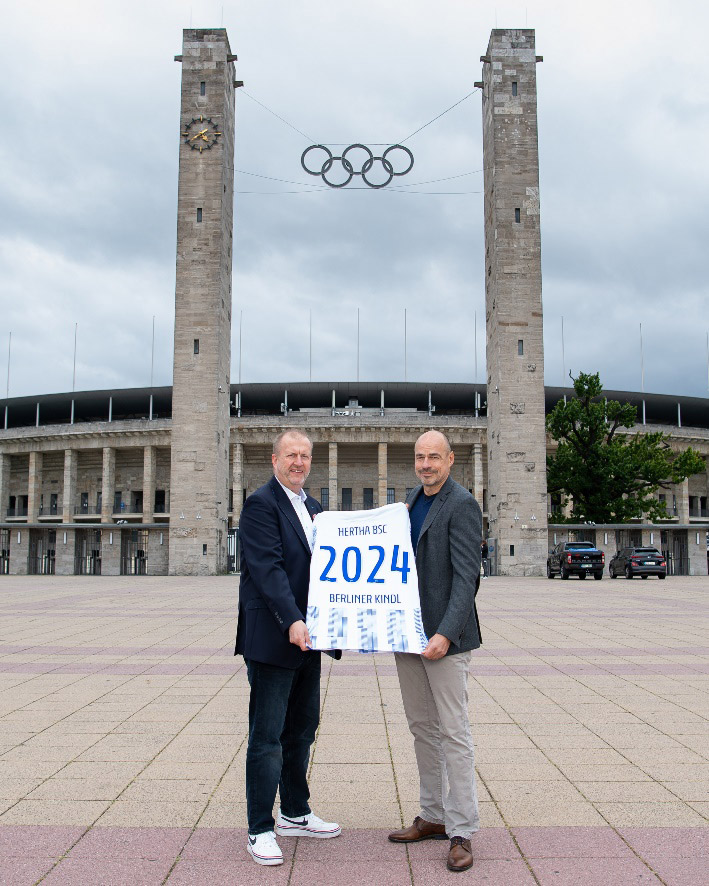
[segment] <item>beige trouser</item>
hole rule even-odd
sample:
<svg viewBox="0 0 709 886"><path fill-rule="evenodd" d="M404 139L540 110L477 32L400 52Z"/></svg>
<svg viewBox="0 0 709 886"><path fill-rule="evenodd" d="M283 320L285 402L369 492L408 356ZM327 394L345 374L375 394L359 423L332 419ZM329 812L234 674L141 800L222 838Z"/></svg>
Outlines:
<svg viewBox="0 0 709 886"><path fill-rule="evenodd" d="M420 781L421 817L431 823L444 824L448 838L458 836L469 839L480 827L474 767L474 749L468 716L467 679L471 653L465 652L431 661L418 654L394 653L404 706L410 730L413 736Z"/></svg>

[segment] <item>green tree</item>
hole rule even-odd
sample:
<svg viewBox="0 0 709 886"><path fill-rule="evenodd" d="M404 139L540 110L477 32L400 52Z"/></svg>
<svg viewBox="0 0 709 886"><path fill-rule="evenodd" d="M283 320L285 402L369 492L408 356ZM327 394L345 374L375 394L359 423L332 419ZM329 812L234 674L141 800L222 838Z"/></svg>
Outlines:
<svg viewBox="0 0 709 886"><path fill-rule="evenodd" d="M571 520L575 522L620 523L646 515L651 521L668 517L665 506L654 494L706 469L704 459L691 447L678 454L670 447L668 435L661 433L627 433L636 423L636 406L603 399L599 374L580 373L573 381L576 396L565 402L560 400L546 419L547 431L558 444L557 452L547 457L548 491L562 496L562 509L570 496L573 504ZM560 512L552 517L563 523Z"/></svg>

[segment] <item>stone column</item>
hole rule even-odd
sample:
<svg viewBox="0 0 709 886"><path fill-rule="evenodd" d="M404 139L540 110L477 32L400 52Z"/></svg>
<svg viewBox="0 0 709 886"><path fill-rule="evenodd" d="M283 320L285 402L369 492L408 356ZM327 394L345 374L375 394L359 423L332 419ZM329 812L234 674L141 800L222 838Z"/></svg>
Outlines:
<svg viewBox="0 0 709 886"><path fill-rule="evenodd" d="M237 525L239 521L243 503L244 480L243 463L243 443L235 443L232 447L232 497L233 501L232 516L233 525Z"/></svg>
<svg viewBox="0 0 709 886"><path fill-rule="evenodd" d="M378 443L378 507L386 505L387 501L388 467L387 460L387 443Z"/></svg>
<svg viewBox="0 0 709 886"><path fill-rule="evenodd" d="M608 575L608 565L610 560L614 555L616 551L615 538L615 531L603 528L596 531L596 545L598 549L604 552L605 556L604 578ZM553 546L553 535L550 531L549 536L549 547ZM659 530L655 537L655 543L659 550Z"/></svg>
<svg viewBox="0 0 709 886"><path fill-rule="evenodd" d="M328 472L329 494L329 510L338 510L338 443L329 443L329 461Z"/></svg>
<svg viewBox="0 0 709 886"><path fill-rule="evenodd" d="M9 570L11 575L28 575L29 551L29 539L30 533L28 528L20 523L18 525L10 530L11 535L10 542L10 566Z"/></svg>
<svg viewBox="0 0 709 886"><path fill-rule="evenodd" d="M0 521L6 520L7 510L9 506L10 472L11 466L11 459L10 454L0 453Z"/></svg>
<svg viewBox="0 0 709 886"><path fill-rule="evenodd" d="M180 521L169 534L169 572L173 575L212 575L226 572L230 415L229 399L231 342L235 79L234 59L225 29L183 29L181 105L179 123L173 130L179 153L174 346L171 443L171 512Z"/></svg>
<svg viewBox="0 0 709 886"><path fill-rule="evenodd" d="M148 544L148 575L168 575L168 559L169 547L168 528L166 525L164 529L153 529L149 530Z"/></svg>
<svg viewBox="0 0 709 886"><path fill-rule="evenodd" d="M115 576L120 575L121 531L121 526L105 528L101 533L101 574L105 576Z"/></svg>
<svg viewBox="0 0 709 886"><path fill-rule="evenodd" d="M706 551L706 529L702 526L697 526L697 528L688 530L688 545L689 575L694 575L707 576L708 572L708 563Z"/></svg>
<svg viewBox="0 0 709 886"><path fill-rule="evenodd" d="M76 542L75 538L76 532L72 529L63 529L58 526L56 537L55 571L57 575L73 575L75 572L75 546ZM63 540L66 536L66 542Z"/></svg>
<svg viewBox="0 0 709 886"><path fill-rule="evenodd" d="M689 482L686 478L682 483L677 486L677 505L679 521L680 524L689 524Z"/></svg>
<svg viewBox="0 0 709 886"><path fill-rule="evenodd" d="M498 575L541 575L544 570L548 543L543 328L536 65L535 32L531 29L493 29L483 63L482 86L485 248L488 469L488 514L491 536L498 540Z"/></svg>
<svg viewBox="0 0 709 886"><path fill-rule="evenodd" d="M112 523L112 518L115 489L115 466L116 456L115 449L111 447L104 447L103 452L102 485L102 500L101 523Z"/></svg>
<svg viewBox="0 0 709 886"><path fill-rule="evenodd" d="M42 487L42 467L43 457L41 452L35 451L30 451L29 456L28 489L28 522L31 523L37 522L39 514L41 487Z"/></svg>
<svg viewBox="0 0 709 886"><path fill-rule="evenodd" d="M75 450L65 449L64 470L62 512L62 521L65 523L71 523L74 519L74 510L76 491L77 469L77 454Z"/></svg>
<svg viewBox="0 0 709 886"><path fill-rule="evenodd" d="M143 513L142 522L147 523L153 523L153 517L155 500L156 466L156 447L148 444L144 449L143 488Z"/></svg>
<svg viewBox="0 0 709 886"><path fill-rule="evenodd" d="M483 471L482 448L482 443L473 443L472 452L473 482L473 494L482 511L483 509L483 498L484 480Z"/></svg>

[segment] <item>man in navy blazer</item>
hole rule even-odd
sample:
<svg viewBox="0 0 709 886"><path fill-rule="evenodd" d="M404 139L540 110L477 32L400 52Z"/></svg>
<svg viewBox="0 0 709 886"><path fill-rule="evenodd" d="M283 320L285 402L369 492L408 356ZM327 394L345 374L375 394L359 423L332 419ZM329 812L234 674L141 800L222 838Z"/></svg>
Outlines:
<svg viewBox="0 0 709 886"><path fill-rule="evenodd" d="M247 849L256 863L264 865L283 864L283 857L275 836L337 837L342 831L337 823L325 822L310 810L307 771L310 751L319 721L320 699L320 653L309 648L310 640L305 621L313 540L312 521L322 506L302 490L312 464L312 443L304 433L290 428L274 440L272 459L274 477L245 500L240 520L241 570L238 621L235 653L244 655L250 687L249 716L249 736L246 760L246 784L248 831ZM277 788L280 794L280 809L276 822L272 814Z"/></svg>

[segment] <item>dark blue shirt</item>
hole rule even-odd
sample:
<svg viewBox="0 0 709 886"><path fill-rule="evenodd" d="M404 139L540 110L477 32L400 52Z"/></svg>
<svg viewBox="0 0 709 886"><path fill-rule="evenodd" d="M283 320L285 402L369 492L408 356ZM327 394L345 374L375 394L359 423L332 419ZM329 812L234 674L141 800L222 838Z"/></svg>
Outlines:
<svg viewBox="0 0 709 886"><path fill-rule="evenodd" d="M436 498L436 495L428 496L422 491L417 497L410 509L411 537L414 554L416 553L419 536L427 515L432 505Z"/></svg>

